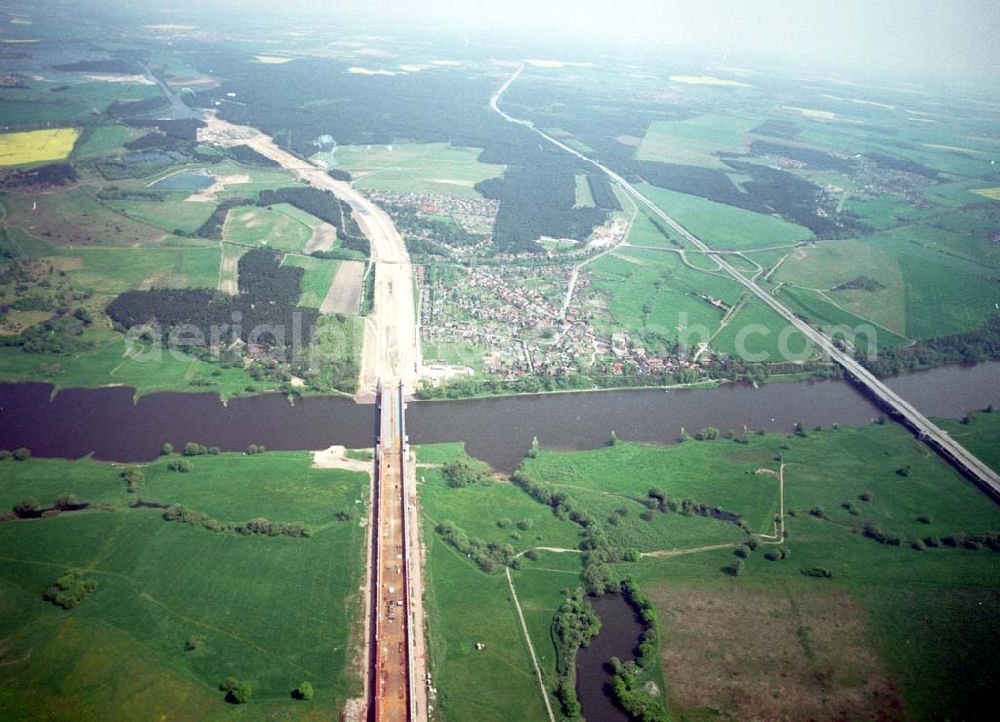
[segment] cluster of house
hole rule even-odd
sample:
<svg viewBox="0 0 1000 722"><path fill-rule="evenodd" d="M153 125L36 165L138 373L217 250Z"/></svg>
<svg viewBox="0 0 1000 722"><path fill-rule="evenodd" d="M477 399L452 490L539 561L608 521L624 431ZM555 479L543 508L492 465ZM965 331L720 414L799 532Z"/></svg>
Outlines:
<svg viewBox="0 0 1000 722"><path fill-rule="evenodd" d="M442 343L463 343L483 349L483 370L509 379L531 375L572 375L583 369L603 375L657 375L680 368L696 368L709 360L707 354L697 363L686 359L684 354L654 354L624 332L609 337L594 326L594 315L601 302L591 288L591 274L586 268L579 272L571 297L567 302L573 268L563 265L539 266L481 266L462 270L461 281L422 283L421 334L425 347Z"/></svg>

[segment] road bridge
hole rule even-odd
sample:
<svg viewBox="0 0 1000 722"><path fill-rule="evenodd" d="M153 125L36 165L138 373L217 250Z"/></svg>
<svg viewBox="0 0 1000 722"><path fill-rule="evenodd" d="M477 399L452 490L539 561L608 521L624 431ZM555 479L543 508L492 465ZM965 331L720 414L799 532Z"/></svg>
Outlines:
<svg viewBox="0 0 1000 722"><path fill-rule="evenodd" d="M724 254L718 253L690 232L621 176L599 162L587 156L537 128L529 121L511 116L499 108L500 97L524 70L522 65L491 98L490 104L492 109L510 122L525 126L549 142L598 169L682 237L717 263L720 268L799 331L825 354L843 368L846 375L897 420L907 426L922 440L996 500L1000 501L1000 475L970 452L871 373L850 354L837 347L829 337L799 317L753 279L746 276L728 261Z"/></svg>
<svg viewBox="0 0 1000 722"><path fill-rule="evenodd" d="M401 383L379 384L376 395L375 473L371 520L373 540L370 621L371 646L369 678L368 720L372 722L424 722L427 718L421 589L419 530L416 509L415 464L406 438L404 388Z"/></svg>

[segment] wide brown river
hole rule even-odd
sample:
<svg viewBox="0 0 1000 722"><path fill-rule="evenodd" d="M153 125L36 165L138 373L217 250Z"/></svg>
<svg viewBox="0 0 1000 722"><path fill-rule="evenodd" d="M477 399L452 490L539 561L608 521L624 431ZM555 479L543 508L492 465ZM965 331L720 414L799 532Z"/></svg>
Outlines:
<svg viewBox="0 0 1000 722"><path fill-rule="evenodd" d="M761 429L788 431L797 420L807 425L865 424L878 415L878 409L854 387L840 379L766 384L759 388L729 384L709 390L635 390L553 394L456 401L410 402L406 418L411 444L464 440L469 453L504 471L515 469L536 435L543 446L571 449L595 448L606 443L613 429L619 439L671 443L682 433L710 425L724 430ZM77 458L90 454L105 460L140 461L153 459L166 441L178 448L190 440L227 450L241 450L253 442L271 449L322 449L336 443L355 448L371 446L374 426L374 407L339 397L304 397L291 404L285 396L274 394L235 398L225 405L212 393L152 393L133 400L133 389L122 387L63 390L53 396L51 386L43 384L0 384L0 450L26 446L37 456ZM953 417L990 404L1000 405L1000 362L967 367L952 366L890 379L888 384L927 415Z"/></svg>

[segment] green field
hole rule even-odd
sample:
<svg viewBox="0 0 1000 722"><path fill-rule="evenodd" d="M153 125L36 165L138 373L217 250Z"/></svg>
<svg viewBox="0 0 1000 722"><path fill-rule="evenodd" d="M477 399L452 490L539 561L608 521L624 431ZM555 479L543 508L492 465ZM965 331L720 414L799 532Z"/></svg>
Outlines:
<svg viewBox="0 0 1000 722"><path fill-rule="evenodd" d="M661 162L729 169L717 155L717 151L740 152L743 145L742 136L759 123L759 118L753 118L716 114L707 114L683 121L656 121L651 123L635 155L636 159Z"/></svg>
<svg viewBox="0 0 1000 722"><path fill-rule="evenodd" d="M332 154L321 154L321 158L332 165L352 173L356 187L379 191L429 193L462 198L479 198L473 187L477 182L502 175L504 166L481 163L477 160L481 150L472 148L455 147L441 143L423 143L419 144L398 144L390 146L341 146Z"/></svg>
<svg viewBox="0 0 1000 722"><path fill-rule="evenodd" d="M224 521L241 522L260 516L275 522L301 521L313 531L310 538L246 536L162 520L162 510L126 508L137 496L128 494L115 466L85 459L75 462L40 460L0 463L0 498L7 508L27 497L50 506L58 494L75 493L82 501L106 504L108 509L67 512L53 518L11 521L0 525L0 601L5 663L0 669L2 703L9 719L150 719L175 715L187 719L231 719L235 712L216 687L227 675L254 682L254 699L237 716L248 719L330 719L349 697L361 694L361 682L355 665L362 603L357 591L362 577L364 529L356 521L335 521L332 511L347 508L362 516L368 481L360 473L312 470L308 453L271 453L257 456L229 455L196 457L188 475L167 471L165 459L144 466L143 499L182 504ZM98 582L98 589L70 611L41 600L47 585L69 569L78 569ZM317 693L312 703L290 700L290 690L302 681L311 681ZM185 651L185 643L197 637L196 650Z"/></svg>
<svg viewBox="0 0 1000 722"><path fill-rule="evenodd" d="M918 339L967 330L993 313L1000 294L995 281L988 280L993 268L957 254L950 243L964 243L968 255L969 241L959 239L960 233L946 228L918 225L859 240L838 241L798 250L789 257L776 274L776 279L825 293L844 311L870 319L900 335ZM833 290L837 285L851 281L861 276L875 280L881 287L873 290Z"/></svg>
<svg viewBox="0 0 1000 722"><path fill-rule="evenodd" d="M594 207L595 204L591 190L585 174L577 174L575 177L575 208L590 207Z"/></svg>
<svg viewBox="0 0 1000 722"><path fill-rule="evenodd" d="M686 337L688 345L704 340L717 330L724 313L701 296L717 299L731 305L740 297L740 286L728 278L701 272L684 265L677 254L627 247L599 259L591 264L592 287L605 295L609 317L606 328L610 334L622 329L654 332L668 338Z"/></svg>
<svg viewBox="0 0 1000 722"><path fill-rule="evenodd" d="M729 629L703 626L693 646L684 642L679 625L677 647L671 641L677 589L687 589L710 595L718 589L721 611L734 604L733 625L755 612L747 606L776 594L781 604L800 604L800 626L813 625L817 650L827 657L803 660L812 669L835 660L846 668L834 669L825 690L831 705L845 702L864 681L850 678L851 664L885 671L899 687L898 695L909 719L941 719L950 710L967 709L988 694L1000 671L980 641L1000 638L1000 625L975 610L978 604L996 603L1000 582L992 551L942 548L914 551L907 540L995 530L1000 521L996 507L976 489L897 427L892 425L810 432L806 437L751 436L746 447L728 441L690 442L671 448L624 444L589 452L561 453L544 451L523 465L530 477L558 485L589 512L605 516L612 504L632 506L611 532L647 551L698 547L727 540L712 531L721 522L660 512L649 522L638 518L639 505L631 502L655 485L673 499L690 498L741 513L754 531L770 532L778 501L777 478L755 472L761 468L777 469L776 454L785 457L785 503L790 560L765 561L762 550L752 554L741 577L726 577L719 569L734 559L730 550L707 551L668 558L647 557L637 565L622 565L622 571L639 578L648 595L658 599L666 686L674 716L698 712L685 704L697 673L717 678L722 669L733 669L733 679L721 685L714 708L744 718L762 714L769 703L745 686L756 681L751 657L766 640L755 638L754 627L744 628L752 643L746 651L731 646L732 664L704 656L730 635ZM883 545L855 533L867 520L904 539L902 546ZM816 565L832 570L833 580L814 581L799 572ZM789 665L795 655L777 653L771 673L795 672ZM841 619L829 608L843 594L855 616ZM996 437L996 425L978 419L983 444ZM859 659L845 658L837 640L860 646ZM802 689L785 689L790 698L819 691L807 678ZM856 639L828 627L841 622L857 628ZM676 518L690 523L690 529L670 525ZM858 494L872 491L872 501L859 501ZM820 507L825 518L813 517L808 510ZM859 514L855 517L841 505L848 502ZM550 563L546 556L525 568ZM662 537L651 536L660 524ZM929 513L929 524L917 519Z"/></svg>
<svg viewBox="0 0 1000 722"><path fill-rule="evenodd" d="M646 184L641 184L639 190L689 231L712 248L718 250L763 248L776 245L789 245L811 239L815 236L809 229L779 218L746 210Z"/></svg>
<svg viewBox="0 0 1000 722"><path fill-rule="evenodd" d="M230 211L225 225L224 238L229 241L247 245L266 245L281 250L301 252L312 236L313 226L319 224L319 220L286 204L279 204L274 206L263 208L256 207L238 208ZM306 221L311 218L311 223Z"/></svg>
<svg viewBox="0 0 1000 722"><path fill-rule="evenodd" d="M306 307L319 308L322 304L329 290L339 263L333 260L320 259L288 254L282 261L282 266L291 266L304 268L305 272L301 284L302 292L298 305Z"/></svg>

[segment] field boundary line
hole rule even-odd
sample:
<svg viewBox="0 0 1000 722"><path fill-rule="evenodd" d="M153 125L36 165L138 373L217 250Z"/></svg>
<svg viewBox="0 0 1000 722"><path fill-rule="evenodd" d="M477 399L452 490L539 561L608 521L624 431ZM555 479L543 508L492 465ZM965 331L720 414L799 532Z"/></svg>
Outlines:
<svg viewBox="0 0 1000 722"><path fill-rule="evenodd" d="M526 624L523 614L510 573L509 567L505 567L505 572L508 584L524 636L533 664L550 722L556 722L552 709L548 693L545 686L542 674Z"/></svg>

